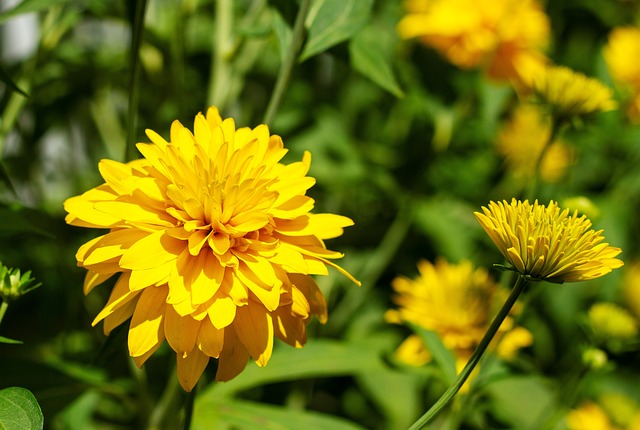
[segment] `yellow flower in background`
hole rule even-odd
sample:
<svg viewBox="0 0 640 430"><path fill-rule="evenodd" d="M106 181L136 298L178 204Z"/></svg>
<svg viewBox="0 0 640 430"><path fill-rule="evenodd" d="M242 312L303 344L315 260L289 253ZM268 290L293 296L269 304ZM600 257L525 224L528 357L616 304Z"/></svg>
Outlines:
<svg viewBox="0 0 640 430"><path fill-rule="evenodd" d="M403 39L417 38L425 44L434 48L456 66L466 69L480 67L485 69L489 77L501 80L527 81L542 69L547 60L542 51L546 46L550 37L550 27L548 18L538 3L531 0L406 0L405 7L407 13L398 26L398 32Z"/></svg>
<svg viewBox="0 0 640 430"><path fill-rule="evenodd" d="M269 133L267 126L237 129L233 119L222 119L213 106L205 115L196 115L193 133L177 121L172 124L169 142L150 129L146 132L153 144L137 144L144 158L124 164L102 159L99 168L105 183L65 202L68 224L110 231L81 246L77 253L78 266L88 269L84 287L85 294L114 275L119 275L107 304L94 320L94 325L103 320L105 334L131 317L128 340L129 352L138 366L142 365L165 340L176 353L178 378L183 388L189 391L195 386L210 358L219 358L216 380L229 380L242 371L250 357L260 366L266 365L271 355L274 336L295 347L301 347L306 341L305 327L313 314L323 322L327 319L326 303L311 274L327 274L327 266L332 266L357 283L350 275L330 260L343 255L325 248L324 240L340 236L344 227L354 224L348 218L331 214L311 214L315 201L304 194L316 181L307 175L311 159L307 152L301 161L286 165L279 162L287 152L280 137Z"/></svg>
<svg viewBox="0 0 640 430"><path fill-rule="evenodd" d="M625 299L625 303L637 319L640 319L640 261L634 261L633 263L625 267L623 282L623 295Z"/></svg>
<svg viewBox="0 0 640 430"><path fill-rule="evenodd" d="M612 90L597 80L562 66L549 66L541 73L534 75L530 84L537 95L552 107L556 115L565 118L575 116L607 111L615 109L617 105L613 98Z"/></svg>
<svg viewBox="0 0 640 430"><path fill-rule="evenodd" d="M475 212L476 218L503 255L516 271L535 280L546 280L552 282L573 282L589 280L600 277L623 265L622 261L615 258L621 251L620 249L603 242L602 230L596 231L591 228L592 224L584 215L579 217L577 210L571 215L568 209L561 210L555 202L551 201L548 206L539 205L537 199L532 206L527 200L523 202L512 199L511 203L504 201L496 203L491 201L488 208L482 207L483 213Z"/></svg>
<svg viewBox="0 0 640 430"><path fill-rule="evenodd" d="M634 27L620 27L613 30L609 36L608 42L604 49L604 57L608 68L614 81L626 92L629 100L627 108L627 114L631 120L636 122L640 121L640 64L637 60L640 56L640 28Z"/></svg>
<svg viewBox="0 0 640 430"><path fill-rule="evenodd" d="M505 157L508 168L512 173L514 177L522 181L530 180L535 174L536 163L549 139L551 131L551 124L536 105L519 105L508 122L500 130L497 141L498 145L498 151ZM555 140L550 145L543 157L540 168L541 179L547 182L556 182L562 179L573 158L573 150L559 140Z"/></svg>
<svg viewBox="0 0 640 430"><path fill-rule="evenodd" d="M599 396L598 402L611 419L613 423L624 428L629 430L634 429L638 429L640 409L638 408L638 404L631 398L623 394L615 392L609 392Z"/></svg>
<svg viewBox="0 0 640 430"><path fill-rule="evenodd" d="M598 339L607 343L619 341L626 341L631 340L638 335L638 323L627 310L613 303L602 302L594 304L588 311L588 319L589 325Z"/></svg>
<svg viewBox="0 0 640 430"><path fill-rule="evenodd" d="M577 408L570 411L566 418L567 425L570 430L616 430L603 409L595 403L591 402L585 402Z"/></svg>
<svg viewBox="0 0 640 430"><path fill-rule="evenodd" d="M412 323L437 333L446 347L455 353L459 369L465 364L482 338L495 312L504 300L498 289L497 285L490 277L487 271L481 268L474 269L470 261L463 261L458 264L450 264L440 258L435 264L423 260L418 263L419 276L413 279L402 276L393 279L392 286L396 293L393 300L400 308L388 311L385 315L387 321L394 323ZM396 357L407 364L419 366L428 363L431 359L431 355L418 335L411 335L398 347ZM500 346L509 358L513 357L516 350L532 343L532 339L522 332L529 333L522 327L512 338L507 337L513 328L513 320L508 316L500 328L496 341L502 340Z"/></svg>

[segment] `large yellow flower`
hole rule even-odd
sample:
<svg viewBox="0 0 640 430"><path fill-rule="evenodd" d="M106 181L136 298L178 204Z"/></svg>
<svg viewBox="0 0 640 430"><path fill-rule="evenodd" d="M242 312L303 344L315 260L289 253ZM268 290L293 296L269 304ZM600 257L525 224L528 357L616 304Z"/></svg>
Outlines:
<svg viewBox="0 0 640 430"><path fill-rule="evenodd" d="M616 427L612 424L604 410L598 405L592 402L585 402L577 408L570 411L566 418L567 425L570 430L616 430Z"/></svg>
<svg viewBox="0 0 640 430"><path fill-rule="evenodd" d="M613 110L617 107L611 89L597 80L562 66L547 66L542 73L534 75L530 84L539 97L551 106L556 114L561 117L569 117Z"/></svg>
<svg viewBox="0 0 640 430"><path fill-rule="evenodd" d="M465 364L484 335L494 314L502 303L504 298L497 285L490 277L487 271L481 268L475 269L470 261L463 261L458 264L450 264L440 258L435 264L423 260L418 263L419 276L414 279L401 276L394 279L392 285L397 294L393 299L400 309L387 311L385 317L389 322L398 323L409 322L437 333L446 347L455 353L458 369ZM531 344L533 340L530 333L520 326L513 330L513 320L508 316L500 328L497 339L501 341L501 349L506 357L511 358L517 349ZM410 335L397 350L397 357L408 365L423 365L431 360L431 355L417 335Z"/></svg>
<svg viewBox="0 0 640 430"><path fill-rule="evenodd" d="M287 152L280 137L269 133L267 126L237 129L233 119L222 120L216 108L211 107L205 115L196 115L193 133L177 121L172 124L169 142L150 129L146 132L153 144L137 144L144 158L124 164L102 159L99 168L105 183L65 202L68 223L78 226L109 229L107 233L81 246L77 253L78 265L88 270L84 287L85 294L115 274L119 275L107 304L94 320L93 325L104 319L105 334L131 317L128 341L130 355L140 367L165 339L176 353L178 377L183 388L188 391L194 387L211 357L219 359L216 380L229 380L241 372L250 357L260 366L266 365L271 355L274 335L297 348L306 342L305 325L314 314L324 323L327 317L325 299L310 274L326 274L330 265L352 279L350 275L329 260L343 255L326 249L323 240L339 236L353 222L345 217L329 214L310 214L315 202L304 194L316 181L307 175L311 156L306 152L301 161L286 165L279 162Z"/></svg>
<svg viewBox="0 0 640 430"><path fill-rule="evenodd" d="M520 105L515 110L511 118L503 127L498 136L498 150L505 156L507 166L514 177L522 181L530 180L534 176L536 163L549 139L551 131L551 124L536 105ZM567 168L571 164L573 152L569 147L559 140L551 142L541 161L540 172L541 178L548 182L556 182L562 179Z"/></svg>
<svg viewBox="0 0 640 430"><path fill-rule="evenodd" d="M512 79L527 81L534 74L539 72L548 59L541 52L548 42L550 33L550 27L548 18L538 3L532 0L406 0L405 5L408 14L399 22L398 31L402 38L417 38L424 43L436 49L450 61L461 68L484 67L490 77L501 80Z"/></svg>
<svg viewBox="0 0 640 430"><path fill-rule="evenodd" d="M620 27L615 29L610 33L607 45L604 49L604 57L612 77L628 94L629 101L628 106L627 113L630 119L634 121L640 121L640 64L637 60L640 56L640 28L634 27Z"/></svg>
<svg viewBox="0 0 640 430"><path fill-rule="evenodd" d="M527 200L523 202L513 199L510 204L506 201L496 203L491 201L488 208L482 207L483 213L475 212L476 218L500 251L517 272L536 280L547 280L553 282L575 282L598 278L623 265L622 261L615 258L621 251L620 249L603 242L602 230L596 231L591 228L592 224L584 215L579 217L577 210L571 216L568 209L561 210L555 202L551 201L548 206L539 205L537 199L532 206Z"/></svg>

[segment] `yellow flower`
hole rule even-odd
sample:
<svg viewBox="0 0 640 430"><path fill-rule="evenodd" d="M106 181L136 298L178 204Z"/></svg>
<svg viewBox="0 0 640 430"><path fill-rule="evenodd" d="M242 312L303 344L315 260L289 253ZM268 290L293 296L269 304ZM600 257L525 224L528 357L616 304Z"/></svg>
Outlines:
<svg viewBox="0 0 640 430"><path fill-rule="evenodd" d="M326 248L323 240L339 236L353 222L345 217L329 214L310 214L315 202L304 194L316 181L306 175L310 165L310 154L305 152L302 161L286 165L279 162L287 152L280 137L269 133L267 126L237 129L233 119L222 120L216 108L211 107L205 115L197 114L193 133L177 121L171 125L170 142L148 129L147 135L153 143L137 145L144 158L125 164L102 159L99 168L105 183L65 202L68 223L78 226L109 229L108 233L98 237L81 246L77 253L78 266L88 269L84 287L85 294L115 274L119 275L107 304L94 320L93 325L104 319L105 334L131 317L128 341L129 353L140 367L165 340L176 353L178 377L183 389L191 391L211 358L219 358L216 380L229 380L241 372L250 357L260 366L266 365L271 355L274 336L298 348L306 342L305 325L314 314L323 322L327 319L326 303L311 274L327 274L327 266L332 266L353 280L350 275L329 260L343 256Z"/></svg>
<svg viewBox="0 0 640 430"><path fill-rule="evenodd" d="M458 366L464 365L482 338L496 309L503 301L496 284L489 276L488 272L482 268L474 269L470 261L464 261L458 264L450 264L440 258L434 265L427 261L420 261L418 267L420 274L417 278L411 279L401 276L393 280L392 285L397 294L393 299L400 309L387 311L385 317L390 322L396 323L409 322L437 333L446 347L454 352ZM413 334L399 348L396 355L401 361L414 365L421 365L430 361L431 355L418 337ZM516 335L503 350L512 358L516 349L531 344ZM512 329L513 320L509 316L500 328L498 340Z"/></svg>
<svg viewBox="0 0 640 430"><path fill-rule="evenodd" d="M539 108L534 105L520 105L515 110L510 120L501 130L498 136L498 151L506 157L506 162L510 170L516 178L522 181L527 181L534 177L536 163L549 139L551 130L550 124L543 115ZM573 151L558 139L550 144L543 157L541 167L541 178L547 182L556 182L562 179L567 168L571 163Z"/></svg>
<svg viewBox="0 0 640 430"><path fill-rule="evenodd" d="M576 409L571 410L567 415L566 419L569 430L616 430L606 414L600 406L592 402L585 402Z"/></svg>
<svg viewBox="0 0 640 430"><path fill-rule="evenodd" d="M538 96L552 107L557 115L564 118L598 112L603 112L615 109L617 105L613 98L612 90L599 81L562 66L549 66L541 73L534 75L530 84Z"/></svg>
<svg viewBox="0 0 640 430"><path fill-rule="evenodd" d="M636 402L631 398L623 394L614 392L610 392L599 396L598 401L607 414L615 424L629 430L636 428L634 426L640 423L634 424L639 411Z"/></svg>
<svg viewBox="0 0 640 430"><path fill-rule="evenodd" d="M625 271L623 279L623 294L625 299L625 303L633 313L636 318L640 320L640 261L634 261L633 263L625 267Z"/></svg>
<svg viewBox="0 0 640 430"><path fill-rule="evenodd" d="M588 311L588 316L589 324L597 338L607 343L621 341L626 341L632 339L638 335L638 324L631 314L625 309L612 303L595 303Z"/></svg>
<svg viewBox="0 0 640 430"><path fill-rule="evenodd" d="M404 2L407 14L398 24L398 32L402 38L418 38L422 42L438 51L456 66L463 68L483 67L491 78L502 80L514 79L519 80L528 80L531 75L540 71L547 60L541 51L547 44L550 36L550 27L548 18L538 3L531 0L409 0Z"/></svg>
<svg viewBox="0 0 640 430"><path fill-rule="evenodd" d="M628 94L629 100L627 111L629 118L635 122L640 121L640 64L636 59L640 57L640 28L632 27L620 27L615 29L610 33L608 42L604 49L604 57L612 77Z"/></svg>
<svg viewBox="0 0 640 430"><path fill-rule="evenodd" d="M548 206L539 205L537 199L532 206L527 200L523 202L513 199L510 204L506 201L496 203L491 201L488 208L482 207L483 213L475 212L476 218L503 255L516 271L535 280L545 280L553 282L575 282L598 278L622 266L623 262L615 258L622 250L603 242L602 230L598 231L591 229L591 223L584 215L579 217L577 210L571 216L568 209L562 211L553 200Z"/></svg>

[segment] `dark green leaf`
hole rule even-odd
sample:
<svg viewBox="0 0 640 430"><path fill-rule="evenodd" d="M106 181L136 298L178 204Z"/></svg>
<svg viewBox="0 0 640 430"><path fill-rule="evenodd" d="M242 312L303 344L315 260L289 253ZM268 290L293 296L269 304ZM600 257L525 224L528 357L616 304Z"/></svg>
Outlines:
<svg viewBox="0 0 640 430"><path fill-rule="evenodd" d="M346 420L318 413L265 405L252 402L228 399L220 399L210 398L205 401L198 402L194 414L191 428L195 430L202 429L220 428L222 424L226 424L235 429L292 430L324 430L328 429L335 430L359 430L363 428Z"/></svg>
<svg viewBox="0 0 640 430"><path fill-rule="evenodd" d="M25 0L13 8L0 14L0 23L1 23L13 17L26 13L33 12L37 12L44 9L47 9L57 4L60 4L70 2L70 0Z"/></svg>
<svg viewBox="0 0 640 430"><path fill-rule="evenodd" d="M348 40L357 34L368 22L374 0L317 0L312 3L305 25L308 30L308 38L300 57L302 61L327 50L338 43Z"/></svg>
<svg viewBox="0 0 640 430"><path fill-rule="evenodd" d="M0 343L11 344L22 344L23 342L19 340L16 340L12 339L2 336L0 336Z"/></svg>
<svg viewBox="0 0 640 430"><path fill-rule="evenodd" d="M13 210L7 207L0 206L0 219L2 219L2 223L0 223L0 237L7 237L22 233L34 233L49 237L54 237L48 231L44 230L28 221L25 217L24 211L17 210Z"/></svg>
<svg viewBox="0 0 640 430"><path fill-rule="evenodd" d="M398 97L403 97L404 94L395 77L391 65L393 60L390 52L385 52L385 48L380 41L380 36L379 29L372 26L368 26L354 37L349 44L350 58L354 69L358 71L386 90Z"/></svg>
<svg viewBox="0 0 640 430"><path fill-rule="evenodd" d="M28 97L27 93L18 87L11 78L4 70L5 69L0 68L0 80L4 82L10 89L19 93L26 97Z"/></svg>
<svg viewBox="0 0 640 430"><path fill-rule="evenodd" d="M275 35L278 42L280 56L281 62L285 63L284 62L292 40L292 29L282 17L280 13L275 9L271 9L271 24L273 32Z"/></svg>
<svg viewBox="0 0 640 430"><path fill-rule="evenodd" d="M43 428L44 418L38 402L29 390L19 387L10 387L0 391L0 429L5 430L34 430Z"/></svg>

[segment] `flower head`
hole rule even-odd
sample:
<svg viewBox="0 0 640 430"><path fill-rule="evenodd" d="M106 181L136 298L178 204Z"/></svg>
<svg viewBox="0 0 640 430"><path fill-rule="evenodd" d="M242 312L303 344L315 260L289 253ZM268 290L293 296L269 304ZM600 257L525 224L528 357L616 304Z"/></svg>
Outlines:
<svg viewBox="0 0 640 430"><path fill-rule="evenodd" d="M510 204L506 201L496 203L491 201L488 208L482 207L483 213L475 212L476 218L503 255L517 272L532 279L554 282L575 282L598 278L623 265L622 261L615 258L621 251L620 249L603 242L602 230L596 231L591 228L592 224L584 215L579 217L577 210L571 215L568 209L561 210L555 202L551 201L548 206L539 205L537 199L532 206L527 200L523 202L513 199Z"/></svg>
<svg viewBox="0 0 640 430"><path fill-rule="evenodd" d="M629 311L613 303L601 302L593 305L588 312L588 322L598 342L607 346L609 350L615 350L623 348L624 344L634 340L638 336L639 330L638 323Z"/></svg>
<svg viewBox="0 0 640 430"><path fill-rule="evenodd" d="M548 18L538 3L531 0L409 0L405 2L408 14L399 22L398 31L402 38L416 38L437 50L451 62L461 68L484 67L491 78L502 80L514 79L525 80L540 70L547 61L541 51L549 41L550 27Z"/></svg>
<svg viewBox="0 0 640 430"><path fill-rule="evenodd" d="M267 126L237 129L233 119L222 119L213 106L205 115L196 115L193 133L177 121L171 125L170 142L148 129L147 134L153 144L137 144L144 158L124 164L102 159L99 168L105 183L65 202L68 223L78 226L109 229L108 233L98 237L81 246L77 253L78 265L88 270L84 287L85 293L114 275L119 275L107 304L94 320L94 325L103 320L106 333L131 317L128 341L130 355L140 367L165 340L176 353L178 377L183 388L188 391L196 384L210 358L219 358L216 380L229 380L241 372L250 357L260 366L266 365L271 355L274 335L297 348L306 341L305 326L313 314L323 322L327 319L326 303L311 274L327 274L327 266L332 266L353 280L349 274L330 261L343 255L325 248L324 240L338 236L353 222L345 217L329 214L311 214L314 201L304 194L316 181L307 175L311 156L306 152L301 161L286 165L280 162L286 152L280 136L270 135Z"/></svg>
<svg viewBox="0 0 640 430"><path fill-rule="evenodd" d="M585 402L577 408L570 411L566 417L567 425L570 430L614 430L616 429L605 412L600 406L593 402Z"/></svg>
<svg viewBox="0 0 640 430"><path fill-rule="evenodd" d="M613 79L627 94L629 100L627 109L627 113L630 119L635 122L640 121L640 64L636 59L640 57L640 28L634 27L620 27L614 29L609 36L608 42L604 49L604 57L609 70Z"/></svg>
<svg viewBox="0 0 640 430"><path fill-rule="evenodd" d="M550 105L556 114L563 118L567 118L599 112L603 112L615 109L617 105L613 98L611 89L595 79L561 66L549 66L544 69L542 73L537 74L532 77L531 85L535 93L543 100Z"/></svg>
<svg viewBox="0 0 640 430"><path fill-rule="evenodd" d="M539 108L534 105L522 105L516 108L511 118L501 130L498 136L498 149L506 158L506 162L514 177L523 181L529 180L534 176L536 163L549 139L551 131L551 126ZM540 168L540 174L542 179L548 182L556 182L562 179L567 168L571 164L572 156L572 149L559 140L554 140L544 154Z"/></svg>
<svg viewBox="0 0 640 430"><path fill-rule="evenodd" d="M458 264L450 264L441 259L434 264L424 260L418 263L420 275L414 279L399 277L393 280L392 285L397 294L393 301L400 307L396 310L389 310L386 314L387 320L395 323L410 322L438 334L444 345L455 353L459 366L464 365L484 335L498 306L502 304L503 298L497 285L489 276L488 272L482 268L474 269L470 261L464 261ZM430 361L431 356L419 337L412 335L398 348L397 357L408 364L422 365ZM522 328L515 336L507 338L513 327L513 320L509 316L500 328L499 336L505 344L502 349L508 357L512 357L517 349L531 344L532 338L525 335L529 332Z"/></svg>

